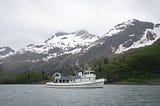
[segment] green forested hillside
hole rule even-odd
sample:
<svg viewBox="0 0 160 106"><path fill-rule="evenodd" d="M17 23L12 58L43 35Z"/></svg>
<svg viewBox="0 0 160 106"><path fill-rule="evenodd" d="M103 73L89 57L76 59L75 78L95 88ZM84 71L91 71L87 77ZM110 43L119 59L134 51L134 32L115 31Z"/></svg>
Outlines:
<svg viewBox="0 0 160 106"><path fill-rule="evenodd" d="M99 77L103 77L107 78L109 82L119 81L136 82L158 81L159 83L160 79L160 40L159 40L153 44L153 45L135 49L131 50L128 51L122 54L116 56L112 59L108 60L110 61L106 63L103 62L94 68L96 68L96 71L99 76Z"/></svg>

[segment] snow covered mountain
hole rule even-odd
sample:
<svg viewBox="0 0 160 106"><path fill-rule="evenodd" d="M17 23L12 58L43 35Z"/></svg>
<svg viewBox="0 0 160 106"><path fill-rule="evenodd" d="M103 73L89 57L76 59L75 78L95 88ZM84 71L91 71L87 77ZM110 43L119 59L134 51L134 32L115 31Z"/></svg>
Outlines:
<svg viewBox="0 0 160 106"><path fill-rule="evenodd" d="M82 61L97 57L98 56L112 57L116 54L122 53L130 49L142 47L148 45L150 45L160 38L160 24L155 24L151 22L140 21L135 19L118 24L111 29L103 36L100 37L89 33L85 30L81 30L76 32L68 33L64 32L60 32L56 33L41 44L37 45L35 44L31 44L15 53L11 51L11 55L13 53L15 54L10 56L6 55L7 57L6 59L5 55L0 52L0 57L5 59L5 62L31 62L48 61L51 59L55 59L59 57L62 61L65 57L66 62L72 58L72 60L76 60L77 58Z"/></svg>
<svg viewBox="0 0 160 106"><path fill-rule="evenodd" d="M95 42L95 46L91 48L88 52L91 54L92 53L94 53L94 55L102 54L108 57L110 57L116 54L119 54L130 49L142 47L153 44L154 42L160 38L160 24L155 24L151 22L140 21L135 19L131 20L129 20L125 22L119 24L115 26L106 33L105 35ZM99 52L96 51L101 51L101 53Z"/></svg>
<svg viewBox="0 0 160 106"><path fill-rule="evenodd" d="M142 47L153 44L156 40L160 38L160 24L155 24L151 22L140 21L135 19L132 20L129 20L120 24L119 24L115 26L111 29L101 38L96 42L98 46L100 43L101 45L97 47L100 47L101 49L101 46L105 46L106 49L107 47L108 53L108 54L112 53L113 54L117 54L122 53L130 49Z"/></svg>
<svg viewBox="0 0 160 106"><path fill-rule="evenodd" d="M14 54L16 52L14 50L9 47L0 47L0 59L7 57Z"/></svg>
<svg viewBox="0 0 160 106"><path fill-rule="evenodd" d="M115 36L120 36L122 40L122 38L123 38L122 42L117 42L121 44L119 44L118 48L113 46L112 48L111 46L112 52L114 52L116 54L122 53L130 49L142 47L153 44L156 40L160 38L160 24L154 24L150 22L138 21L140 20L132 19L134 20L129 20L120 24L119 24L112 29L104 35L108 37Z"/></svg>
<svg viewBox="0 0 160 106"><path fill-rule="evenodd" d="M80 31L69 33L63 32L59 32L49 38L40 45L31 44L24 48L18 51L17 54L22 55L26 55L24 54L31 55L29 56L33 58L26 58L25 61L39 61L43 60L47 61L49 59L59 57L57 56L68 55L73 54L82 53L89 49L89 46L95 41L99 39L99 36L93 35L94 34L90 34L85 30L80 30ZM36 54L38 55L35 55Z"/></svg>

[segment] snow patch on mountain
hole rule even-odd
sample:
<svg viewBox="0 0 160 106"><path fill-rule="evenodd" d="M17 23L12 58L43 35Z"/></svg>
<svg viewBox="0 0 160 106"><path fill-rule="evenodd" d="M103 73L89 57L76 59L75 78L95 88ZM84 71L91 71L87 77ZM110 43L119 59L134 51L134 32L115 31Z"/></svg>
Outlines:
<svg viewBox="0 0 160 106"><path fill-rule="evenodd" d="M15 54L16 53L10 52L5 55L0 55L0 59L2 59Z"/></svg>
<svg viewBox="0 0 160 106"><path fill-rule="evenodd" d="M0 48L0 52L7 50L5 49L7 48L2 48L1 50Z"/></svg>
<svg viewBox="0 0 160 106"><path fill-rule="evenodd" d="M154 27L153 31L152 29L146 29L143 35L140 40L136 41L138 42L133 42L133 44L129 47L124 47L124 44L120 44L116 51L115 50L115 54L119 54L124 52L125 51L129 50L130 49L142 47L153 44L154 42L160 38L160 27ZM148 31L149 32L153 35L153 39L149 39L147 35ZM134 35L129 35L132 36Z"/></svg>
<svg viewBox="0 0 160 106"><path fill-rule="evenodd" d="M93 42L98 39L98 35L97 37L93 37L92 35L87 32L82 34L83 35L77 36L78 35L78 31L77 33L73 33L61 36L54 36L53 39L52 39L47 42L46 41L47 45L53 44L52 45L55 47L64 48L71 47L73 48L79 46L87 46L91 44Z"/></svg>
<svg viewBox="0 0 160 106"><path fill-rule="evenodd" d="M0 47L0 59L3 59L11 55L14 55L15 53L15 51L9 47Z"/></svg>
<svg viewBox="0 0 160 106"><path fill-rule="evenodd" d="M139 20L132 19L134 20L129 20L120 24L119 24L115 26L114 27L114 28L109 30L104 36L112 36L119 33L124 31L127 27L127 26L134 25L133 22L137 21Z"/></svg>
<svg viewBox="0 0 160 106"><path fill-rule="evenodd" d="M132 34L130 35L128 36L130 37L134 36L136 35Z"/></svg>

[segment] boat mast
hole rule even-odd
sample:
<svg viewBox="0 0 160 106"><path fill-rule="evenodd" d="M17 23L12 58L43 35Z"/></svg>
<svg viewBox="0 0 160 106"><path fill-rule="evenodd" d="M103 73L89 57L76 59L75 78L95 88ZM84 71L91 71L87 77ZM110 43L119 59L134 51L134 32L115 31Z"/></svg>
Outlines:
<svg viewBox="0 0 160 106"><path fill-rule="evenodd" d="M80 69L81 69L83 73L84 69L81 67L80 67L78 62L79 60L76 61L76 66Z"/></svg>

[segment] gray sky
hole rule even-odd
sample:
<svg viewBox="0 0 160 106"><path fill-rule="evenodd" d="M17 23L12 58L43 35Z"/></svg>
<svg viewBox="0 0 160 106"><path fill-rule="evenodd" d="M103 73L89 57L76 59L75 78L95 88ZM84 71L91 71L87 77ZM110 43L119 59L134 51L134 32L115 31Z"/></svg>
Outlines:
<svg viewBox="0 0 160 106"><path fill-rule="evenodd" d="M0 0L0 46L9 46L17 50L26 46L31 43L41 43L56 32L61 31L69 32L73 32L78 30L85 29L90 33L100 35L104 34L111 28L115 25L127 20L132 19L137 19L145 21L149 21L157 23L160 22L160 0Z"/></svg>

